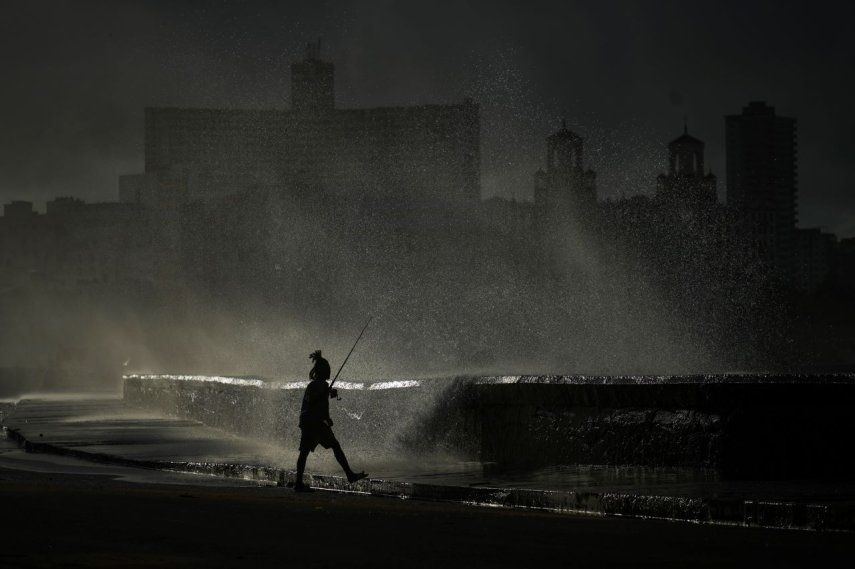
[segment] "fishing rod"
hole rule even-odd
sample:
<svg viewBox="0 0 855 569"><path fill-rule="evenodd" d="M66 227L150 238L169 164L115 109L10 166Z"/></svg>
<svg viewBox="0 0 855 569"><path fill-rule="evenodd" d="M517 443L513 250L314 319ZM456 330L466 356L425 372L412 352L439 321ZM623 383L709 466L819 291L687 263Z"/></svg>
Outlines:
<svg viewBox="0 0 855 569"><path fill-rule="evenodd" d="M330 389L332 389L338 377L361 338L374 316L371 316L365 324L356 340L332 381L330 384Z"/></svg>

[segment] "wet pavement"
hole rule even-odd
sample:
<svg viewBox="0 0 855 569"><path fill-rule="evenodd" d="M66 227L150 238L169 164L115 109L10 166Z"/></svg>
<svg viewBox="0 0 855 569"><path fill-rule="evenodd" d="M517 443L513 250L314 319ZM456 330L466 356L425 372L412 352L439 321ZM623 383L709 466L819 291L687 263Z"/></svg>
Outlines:
<svg viewBox="0 0 855 569"><path fill-rule="evenodd" d="M120 466L95 462L88 460L47 453L31 453L23 449L15 442L0 436L0 470L46 475L105 476L120 482L143 484L154 484L192 486L233 487L259 487L259 482L213 476Z"/></svg>
<svg viewBox="0 0 855 569"><path fill-rule="evenodd" d="M212 464L240 466L261 466L276 469L292 469L296 462L298 441L285 441L279 446L240 437L195 421L166 416L157 412L130 406L114 395L98 398L78 398L27 399L19 402L7 416L5 426L15 436L30 443L30 450L63 454L115 463L120 459L143 466L149 464L153 467L171 464L178 468L186 464ZM448 479L450 483L476 480L481 470L480 463L462 462L435 456L428 462L399 457L388 458L362 454L351 456L352 466L387 477L405 479ZM331 453L320 448L311 455L307 472L322 474L340 474L340 470Z"/></svg>
<svg viewBox="0 0 855 569"><path fill-rule="evenodd" d="M195 421L167 417L152 411L133 407L114 397L23 400L6 420L7 428L16 430L28 441L103 457L112 456L142 462L217 463L291 469L295 462L297 441L283 441L282 447L235 436ZM584 465L558 466L543 469L494 472L490 466L475 462L457 461L450 457L426 456L419 457L355 455L350 457L355 467L367 469L374 476L404 481L460 486L486 486L504 488L527 488L558 491L576 490L671 495L694 497L704 496L823 501L855 500L855 481L722 481L714 471L684 468ZM330 452L320 448L310 456L308 471L320 474L335 475L341 473Z"/></svg>
<svg viewBox="0 0 855 569"><path fill-rule="evenodd" d="M855 549L855 533L791 531L604 517L562 515L521 509L475 508L455 503L375 498L371 496L325 492L298 494L271 486L222 488L127 483L105 476L61 475L0 469L0 514L3 518L3 545L0 549L0 567L104 567L247 568L274 567L434 568L444 566L475 568L575 567L736 568L851 567Z"/></svg>
<svg viewBox="0 0 855 569"><path fill-rule="evenodd" d="M319 450L310 457L308 472L315 474L314 485L323 488L395 496L609 514L686 519L714 520L716 515L728 523L747 523L758 516L773 525L817 527L824 524L830 507L835 510L833 527L849 527L855 502L855 482L744 481L736 482L721 481L714 472L689 469L592 466L562 466L532 471L492 473L489 465L456 461L451 457L409 457L351 456L353 466L370 471L373 480L352 487L333 475L341 474L329 451ZM9 438L0 451L0 464L25 470L46 471L81 468L80 458L98 462L107 474L133 476L131 466L203 473L273 483L291 480L297 441L284 441L282 447L235 436L194 421L174 418L128 405L114 396L89 398L21 400L4 418ZM22 444L30 453L14 448ZM120 473L111 472L112 467L123 469Z"/></svg>
<svg viewBox="0 0 855 569"><path fill-rule="evenodd" d="M257 463L270 460L269 449L263 445L228 435L194 421L165 417L156 413L127 406L120 399L113 397L78 399L73 398L22 400L5 419L5 427L33 444L67 450L69 455L87 454L105 457L109 456L144 462L149 461L174 462L220 461L242 463Z"/></svg>

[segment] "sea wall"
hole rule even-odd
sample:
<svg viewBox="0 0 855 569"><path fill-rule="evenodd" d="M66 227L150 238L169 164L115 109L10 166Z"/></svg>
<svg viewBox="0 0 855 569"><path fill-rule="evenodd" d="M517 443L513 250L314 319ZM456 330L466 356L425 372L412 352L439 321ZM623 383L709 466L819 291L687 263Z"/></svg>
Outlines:
<svg viewBox="0 0 855 569"><path fill-rule="evenodd" d="M471 408L469 382L463 378L444 378L433 380L403 380L367 382L337 381L340 400L330 402L330 413L334 423L336 435L345 447L375 454L407 452L438 452L469 456L478 455L480 440L475 436L477 415ZM282 445L296 446L299 440L298 419L305 382L275 382L253 377L220 377L177 375L133 375L124 377L124 398L129 403L200 421L208 425L241 435L250 436Z"/></svg>
<svg viewBox="0 0 855 569"><path fill-rule="evenodd" d="M527 467L569 463L662 465L712 468L731 478L803 478L848 476L855 472L855 459L849 450L855 431L851 410L855 399L855 377L837 375L833 376L716 376L627 380L580 381L569 378L521 378L505 383L476 382L472 388L481 427L481 459L506 467Z"/></svg>
<svg viewBox="0 0 855 569"><path fill-rule="evenodd" d="M539 376L469 377L341 383L341 401L331 402L331 412L341 442L368 452L445 452L498 469L532 468L562 464L621 464L710 468L732 478L795 478L844 477L855 474L855 457L848 451L855 432L851 411L855 402L855 375L795 376L730 375L726 376L636 377ZM255 378L216 378L196 376L125 376L125 398L130 402L201 421L224 430L293 445L300 438L296 424L304 383L277 383Z"/></svg>

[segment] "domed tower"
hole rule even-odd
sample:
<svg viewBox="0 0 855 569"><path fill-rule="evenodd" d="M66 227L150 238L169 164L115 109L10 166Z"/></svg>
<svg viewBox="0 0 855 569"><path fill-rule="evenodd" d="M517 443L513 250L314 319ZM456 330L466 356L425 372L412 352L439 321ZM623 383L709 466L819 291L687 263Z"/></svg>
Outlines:
<svg viewBox="0 0 855 569"><path fill-rule="evenodd" d="M571 171L575 169L581 169L583 158L583 139L575 133L568 129L566 125L566 120L562 120L562 128L547 138L547 171Z"/></svg>
<svg viewBox="0 0 855 569"><path fill-rule="evenodd" d="M684 176L697 176L703 174L704 160L704 143L688 134L686 124L684 124L684 131L682 135L670 142L668 146L669 152L669 174L673 175L678 173Z"/></svg>
<svg viewBox="0 0 855 569"><path fill-rule="evenodd" d="M577 214L584 217L592 213L597 206L596 185L596 175L591 169L584 170L584 139L566 127L566 121L562 121L561 128L547 138L546 170L539 170L535 175L535 203L538 209L554 213L560 212Z"/></svg>
<svg viewBox="0 0 855 569"><path fill-rule="evenodd" d="M716 185L716 177L711 173L704 174L704 143L688 134L687 127L684 123L684 130L683 134L668 144L669 160L669 172L658 177L656 200L667 205L690 211L698 211L709 207L715 204L717 200Z"/></svg>
<svg viewBox="0 0 855 569"><path fill-rule="evenodd" d="M305 113L319 113L334 110L334 64L320 59L321 45L320 39L315 43L309 43L306 47L306 53L303 61L293 63L291 67L291 106L294 111Z"/></svg>

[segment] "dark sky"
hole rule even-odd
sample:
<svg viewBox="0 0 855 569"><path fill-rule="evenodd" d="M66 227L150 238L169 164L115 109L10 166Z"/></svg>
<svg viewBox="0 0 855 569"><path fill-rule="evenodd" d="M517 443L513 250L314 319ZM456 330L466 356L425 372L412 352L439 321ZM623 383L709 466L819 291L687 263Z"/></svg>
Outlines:
<svg viewBox="0 0 855 569"><path fill-rule="evenodd" d="M116 199L118 174L142 172L143 106L287 107L290 62L301 55L305 42L323 36L324 56L337 64L337 105L361 107L459 101L470 95L483 105L483 193L530 198L533 172L543 162L544 140L565 115L570 126L587 139L586 156L598 174L600 196L651 193L665 162L665 142L679 135L686 115L691 133L707 142L707 161L719 178L719 192L724 196L723 115L739 112L749 100L762 99L799 121L801 226L822 226L843 236L855 236L855 113L852 94L855 86L855 3L759 1L677 2L571 2L478 2L434 0L429 2L86 2L3 2L0 37L3 79L0 91L0 201L27 199L42 202L58 195L75 195L91 201Z"/></svg>

